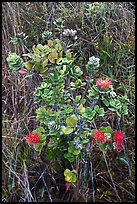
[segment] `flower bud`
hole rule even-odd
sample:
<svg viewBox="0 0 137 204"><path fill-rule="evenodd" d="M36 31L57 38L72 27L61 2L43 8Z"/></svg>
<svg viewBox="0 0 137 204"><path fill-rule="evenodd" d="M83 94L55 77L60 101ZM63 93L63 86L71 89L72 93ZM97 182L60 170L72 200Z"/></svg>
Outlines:
<svg viewBox="0 0 137 204"><path fill-rule="evenodd" d="M53 121L51 122L49 122L48 125L49 129L57 129L57 124Z"/></svg>

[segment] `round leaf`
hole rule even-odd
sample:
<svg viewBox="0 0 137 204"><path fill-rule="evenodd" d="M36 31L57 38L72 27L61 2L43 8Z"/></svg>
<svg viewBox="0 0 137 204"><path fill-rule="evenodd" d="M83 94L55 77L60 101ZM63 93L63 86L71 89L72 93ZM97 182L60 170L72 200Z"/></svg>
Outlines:
<svg viewBox="0 0 137 204"><path fill-rule="evenodd" d="M83 104L80 104L79 108L78 106L78 113L81 114L85 113L85 107L83 107Z"/></svg>
<svg viewBox="0 0 137 204"><path fill-rule="evenodd" d="M62 129L61 129L64 134L71 134L73 132L73 128L62 126Z"/></svg>
<svg viewBox="0 0 137 204"><path fill-rule="evenodd" d="M74 114L72 115L66 119L66 122L67 126L73 126L77 125L78 119L76 115Z"/></svg>

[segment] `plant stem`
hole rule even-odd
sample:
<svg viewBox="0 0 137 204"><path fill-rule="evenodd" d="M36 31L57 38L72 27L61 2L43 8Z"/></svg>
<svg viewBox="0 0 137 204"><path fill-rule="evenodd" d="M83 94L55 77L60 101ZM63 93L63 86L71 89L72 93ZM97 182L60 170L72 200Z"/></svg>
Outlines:
<svg viewBox="0 0 137 204"><path fill-rule="evenodd" d="M90 159L90 171L92 183L92 188L93 198L93 202L95 202L95 195L94 182L93 169L92 165L92 161Z"/></svg>

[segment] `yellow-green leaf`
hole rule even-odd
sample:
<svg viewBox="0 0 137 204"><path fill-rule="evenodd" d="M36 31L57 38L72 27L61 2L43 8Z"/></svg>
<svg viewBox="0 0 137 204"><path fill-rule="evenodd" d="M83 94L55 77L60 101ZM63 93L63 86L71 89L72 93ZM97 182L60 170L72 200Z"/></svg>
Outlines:
<svg viewBox="0 0 137 204"><path fill-rule="evenodd" d="M85 113L85 107L83 107L83 104L80 104L79 108L78 106L78 113L81 114Z"/></svg>
<svg viewBox="0 0 137 204"><path fill-rule="evenodd" d="M46 70L46 71L39 74L41 76L44 78L47 78L48 76L48 70Z"/></svg>
<svg viewBox="0 0 137 204"><path fill-rule="evenodd" d="M67 59L71 59L72 57L70 50L67 50L66 53L66 57Z"/></svg>
<svg viewBox="0 0 137 204"><path fill-rule="evenodd" d="M77 174L77 171L76 170L72 170L72 174L73 173Z"/></svg>
<svg viewBox="0 0 137 204"><path fill-rule="evenodd" d="M37 61L35 64L35 69L36 71L40 71L41 67L41 62Z"/></svg>
<svg viewBox="0 0 137 204"><path fill-rule="evenodd" d="M44 48L42 44L38 44L36 47L36 49L40 50L44 50L42 49Z"/></svg>
<svg viewBox="0 0 137 204"><path fill-rule="evenodd" d="M62 49L62 47L60 43L57 43L55 46L56 51L61 51Z"/></svg>
<svg viewBox="0 0 137 204"><path fill-rule="evenodd" d="M76 180L76 175L72 175L71 180L71 182L74 182L75 184Z"/></svg>
<svg viewBox="0 0 137 204"><path fill-rule="evenodd" d="M67 175L65 178L65 181L70 182L72 181L72 176L71 175Z"/></svg>
<svg viewBox="0 0 137 204"><path fill-rule="evenodd" d="M78 119L76 115L74 114L70 116L71 117L66 118L66 122L67 126L73 126L77 125Z"/></svg>
<svg viewBox="0 0 137 204"><path fill-rule="evenodd" d="M73 132L73 128L62 126L62 128L61 129L64 134L71 134Z"/></svg>
<svg viewBox="0 0 137 204"><path fill-rule="evenodd" d="M28 62L25 63L25 68L28 68L26 69L31 70L33 66L33 64L28 61Z"/></svg>
<svg viewBox="0 0 137 204"><path fill-rule="evenodd" d="M67 168L64 172L64 176L68 176L66 175L70 174L71 171L68 169Z"/></svg>
<svg viewBox="0 0 137 204"><path fill-rule="evenodd" d="M81 95L77 95L75 99L77 104L77 101L78 103L81 98Z"/></svg>
<svg viewBox="0 0 137 204"><path fill-rule="evenodd" d="M44 53L49 53L51 48L50 49L48 45L44 45L43 47L44 49Z"/></svg>
<svg viewBox="0 0 137 204"><path fill-rule="evenodd" d="M87 99L82 99L82 104L85 104L86 100Z"/></svg>
<svg viewBox="0 0 137 204"><path fill-rule="evenodd" d="M62 61L62 58L58 58L56 62L56 63L60 63L58 62Z"/></svg>
<svg viewBox="0 0 137 204"><path fill-rule="evenodd" d="M44 68L45 67L46 67L48 63L48 59L45 59L42 64Z"/></svg>
<svg viewBox="0 0 137 204"><path fill-rule="evenodd" d="M62 60L63 53L61 50L59 53L59 56Z"/></svg>
<svg viewBox="0 0 137 204"><path fill-rule="evenodd" d="M58 57L56 50L52 50L52 51L48 56L49 61L53 64L55 63L55 59L57 59L57 55Z"/></svg>

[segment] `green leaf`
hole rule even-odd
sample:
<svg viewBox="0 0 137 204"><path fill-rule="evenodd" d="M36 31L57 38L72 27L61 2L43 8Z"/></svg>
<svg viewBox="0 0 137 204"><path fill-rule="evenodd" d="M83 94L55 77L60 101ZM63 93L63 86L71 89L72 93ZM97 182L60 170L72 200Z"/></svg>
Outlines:
<svg viewBox="0 0 137 204"><path fill-rule="evenodd" d="M89 139L86 139L82 140L82 143L85 144L89 142Z"/></svg>
<svg viewBox="0 0 137 204"><path fill-rule="evenodd" d="M96 111L91 109L92 108L87 107L84 114L84 118L89 121L92 121L93 120L95 115L96 115Z"/></svg>
<svg viewBox="0 0 137 204"><path fill-rule="evenodd" d="M73 173L77 174L77 171L76 170L72 170L72 174Z"/></svg>
<svg viewBox="0 0 137 204"><path fill-rule="evenodd" d="M28 61L29 62L25 62L24 65L26 69L31 70L32 70L33 64L34 63L32 63Z"/></svg>
<svg viewBox="0 0 137 204"><path fill-rule="evenodd" d="M43 67L46 67L48 64L48 59L45 59L42 64Z"/></svg>
<svg viewBox="0 0 137 204"><path fill-rule="evenodd" d="M87 99L82 99L82 104L85 104L86 100Z"/></svg>
<svg viewBox="0 0 137 204"><path fill-rule="evenodd" d="M55 58L56 60L58 55L55 49L51 50L53 51L48 55L48 60L53 64L55 64Z"/></svg>
<svg viewBox="0 0 137 204"><path fill-rule="evenodd" d="M72 57L70 50L67 50L66 53L66 57L69 61Z"/></svg>
<svg viewBox="0 0 137 204"><path fill-rule="evenodd" d="M112 144L111 142L107 144L107 148L110 150L114 149L113 148L113 142Z"/></svg>
<svg viewBox="0 0 137 204"><path fill-rule="evenodd" d="M99 128L100 131L105 132L106 131L106 127L102 126Z"/></svg>
<svg viewBox="0 0 137 204"><path fill-rule="evenodd" d="M107 108L110 110L114 112L117 110L114 108Z"/></svg>
<svg viewBox="0 0 137 204"><path fill-rule="evenodd" d="M68 151L69 153L73 153L73 149L70 147L68 147Z"/></svg>
<svg viewBox="0 0 137 204"><path fill-rule="evenodd" d="M72 175L71 182L76 182L76 175Z"/></svg>
<svg viewBox="0 0 137 204"><path fill-rule="evenodd" d="M68 169L67 168L64 172L64 176L65 176L69 175L71 171Z"/></svg>
<svg viewBox="0 0 137 204"><path fill-rule="evenodd" d="M106 129L106 133L112 133L112 128L109 126L107 126Z"/></svg>
<svg viewBox="0 0 137 204"><path fill-rule="evenodd" d="M124 115L128 115L128 111L124 111L123 114Z"/></svg>
<svg viewBox="0 0 137 204"><path fill-rule="evenodd" d="M108 140L109 139L111 139L111 133L106 132Z"/></svg>
<svg viewBox="0 0 137 204"><path fill-rule="evenodd" d="M36 130L34 131L36 132L42 134L40 133L45 133L45 129L42 127L41 127Z"/></svg>
<svg viewBox="0 0 137 204"><path fill-rule="evenodd" d="M71 175L67 175L65 178L65 181L70 182L72 182L72 176Z"/></svg>
<svg viewBox="0 0 137 204"><path fill-rule="evenodd" d="M101 144L99 144L99 149L104 152L105 151L106 151L107 144L105 143Z"/></svg>
<svg viewBox="0 0 137 204"><path fill-rule="evenodd" d="M68 114L73 112L74 109L73 106L69 105L67 109L66 110L67 115Z"/></svg>
<svg viewBox="0 0 137 204"><path fill-rule="evenodd" d="M45 129L42 127L39 128L33 131L34 132L38 133L41 137L40 142L41 143L45 142L46 140Z"/></svg>
<svg viewBox="0 0 137 204"><path fill-rule="evenodd" d="M44 50L44 54L49 54L50 53L50 49L48 45L45 45L43 46Z"/></svg>
<svg viewBox="0 0 137 204"><path fill-rule="evenodd" d="M53 161L57 160L61 155L62 157L62 152L59 148L55 147L53 147L54 145L54 143L51 149L51 147L47 147L45 153L47 161L48 160L53 160L51 161L55 160Z"/></svg>
<svg viewBox="0 0 137 204"><path fill-rule="evenodd" d="M7 56L7 61L10 69L13 71L18 71L22 69L24 65L24 61L23 60L20 56L15 53L10 53L8 57Z"/></svg>
<svg viewBox="0 0 137 204"><path fill-rule="evenodd" d="M13 45L17 45L18 43L19 42L17 37L15 37L11 38L11 41L10 41Z"/></svg>
<svg viewBox="0 0 137 204"><path fill-rule="evenodd" d="M60 116L60 112L55 112L49 115L51 116L55 116L56 117Z"/></svg>
<svg viewBox="0 0 137 204"><path fill-rule="evenodd" d="M77 174L76 170L72 170L72 171L68 169L67 169L64 171L65 181L70 182L76 182L76 174Z"/></svg>
<svg viewBox="0 0 137 204"><path fill-rule="evenodd" d="M37 151L41 151L43 146L43 144L39 143L39 144L34 146L34 149Z"/></svg>
<svg viewBox="0 0 137 204"><path fill-rule="evenodd" d="M41 50L41 52L44 48L42 44L38 44L36 47L36 49Z"/></svg>
<svg viewBox="0 0 137 204"><path fill-rule="evenodd" d="M35 70L38 71L40 71L41 67L41 62L39 61L37 61L34 66L35 66Z"/></svg>
<svg viewBox="0 0 137 204"><path fill-rule="evenodd" d="M70 116L71 117L66 118L66 122L67 126L73 126L77 125L78 119L76 115L74 114Z"/></svg>
<svg viewBox="0 0 137 204"><path fill-rule="evenodd" d="M115 102L116 101L112 100L111 99L110 104L112 107L115 107Z"/></svg>
<svg viewBox="0 0 137 204"><path fill-rule="evenodd" d="M79 150L75 150L71 153L75 155L78 155L82 152Z"/></svg>
<svg viewBox="0 0 137 204"><path fill-rule="evenodd" d="M83 104L80 104L79 108L78 106L78 113L81 114L85 113L85 107L83 107Z"/></svg>
<svg viewBox="0 0 137 204"><path fill-rule="evenodd" d="M124 104L122 108L123 110L122 111L124 115L128 115L128 107L125 105Z"/></svg>
<svg viewBox="0 0 137 204"><path fill-rule="evenodd" d="M71 134L73 132L73 128L63 126L62 125L61 130L64 134Z"/></svg>
<svg viewBox="0 0 137 204"><path fill-rule="evenodd" d="M40 142L42 143L46 143L46 135L44 133L42 136L41 134L41 138Z"/></svg>
<svg viewBox="0 0 137 204"><path fill-rule="evenodd" d="M99 106L97 104L94 108L94 110L98 112L99 108Z"/></svg>
<svg viewBox="0 0 137 204"><path fill-rule="evenodd" d="M80 101L81 97L81 95L77 95L75 99L75 101L76 103Z"/></svg>
<svg viewBox="0 0 137 204"><path fill-rule="evenodd" d="M47 88L48 86L48 84L46 82L42 82L41 87L42 88Z"/></svg>
<svg viewBox="0 0 137 204"><path fill-rule="evenodd" d="M77 76L81 76L83 73L83 72L80 68L79 66L76 66L74 67L75 73Z"/></svg>
<svg viewBox="0 0 137 204"><path fill-rule="evenodd" d="M98 111L99 116L104 116L104 108L100 108Z"/></svg>
<svg viewBox="0 0 137 204"><path fill-rule="evenodd" d="M65 152L64 157L70 161L70 162L74 162L74 161L76 157L77 156L75 156L69 152L67 153L66 154Z"/></svg>
<svg viewBox="0 0 137 204"><path fill-rule="evenodd" d="M55 45L55 50L59 52L62 50L62 47L60 43L59 43Z"/></svg>
<svg viewBox="0 0 137 204"><path fill-rule="evenodd" d="M109 101L105 99L103 99L103 104L104 102L105 106L109 106Z"/></svg>
<svg viewBox="0 0 137 204"><path fill-rule="evenodd" d="M118 99L117 101L116 99L115 104L117 106L121 105L121 103Z"/></svg>

